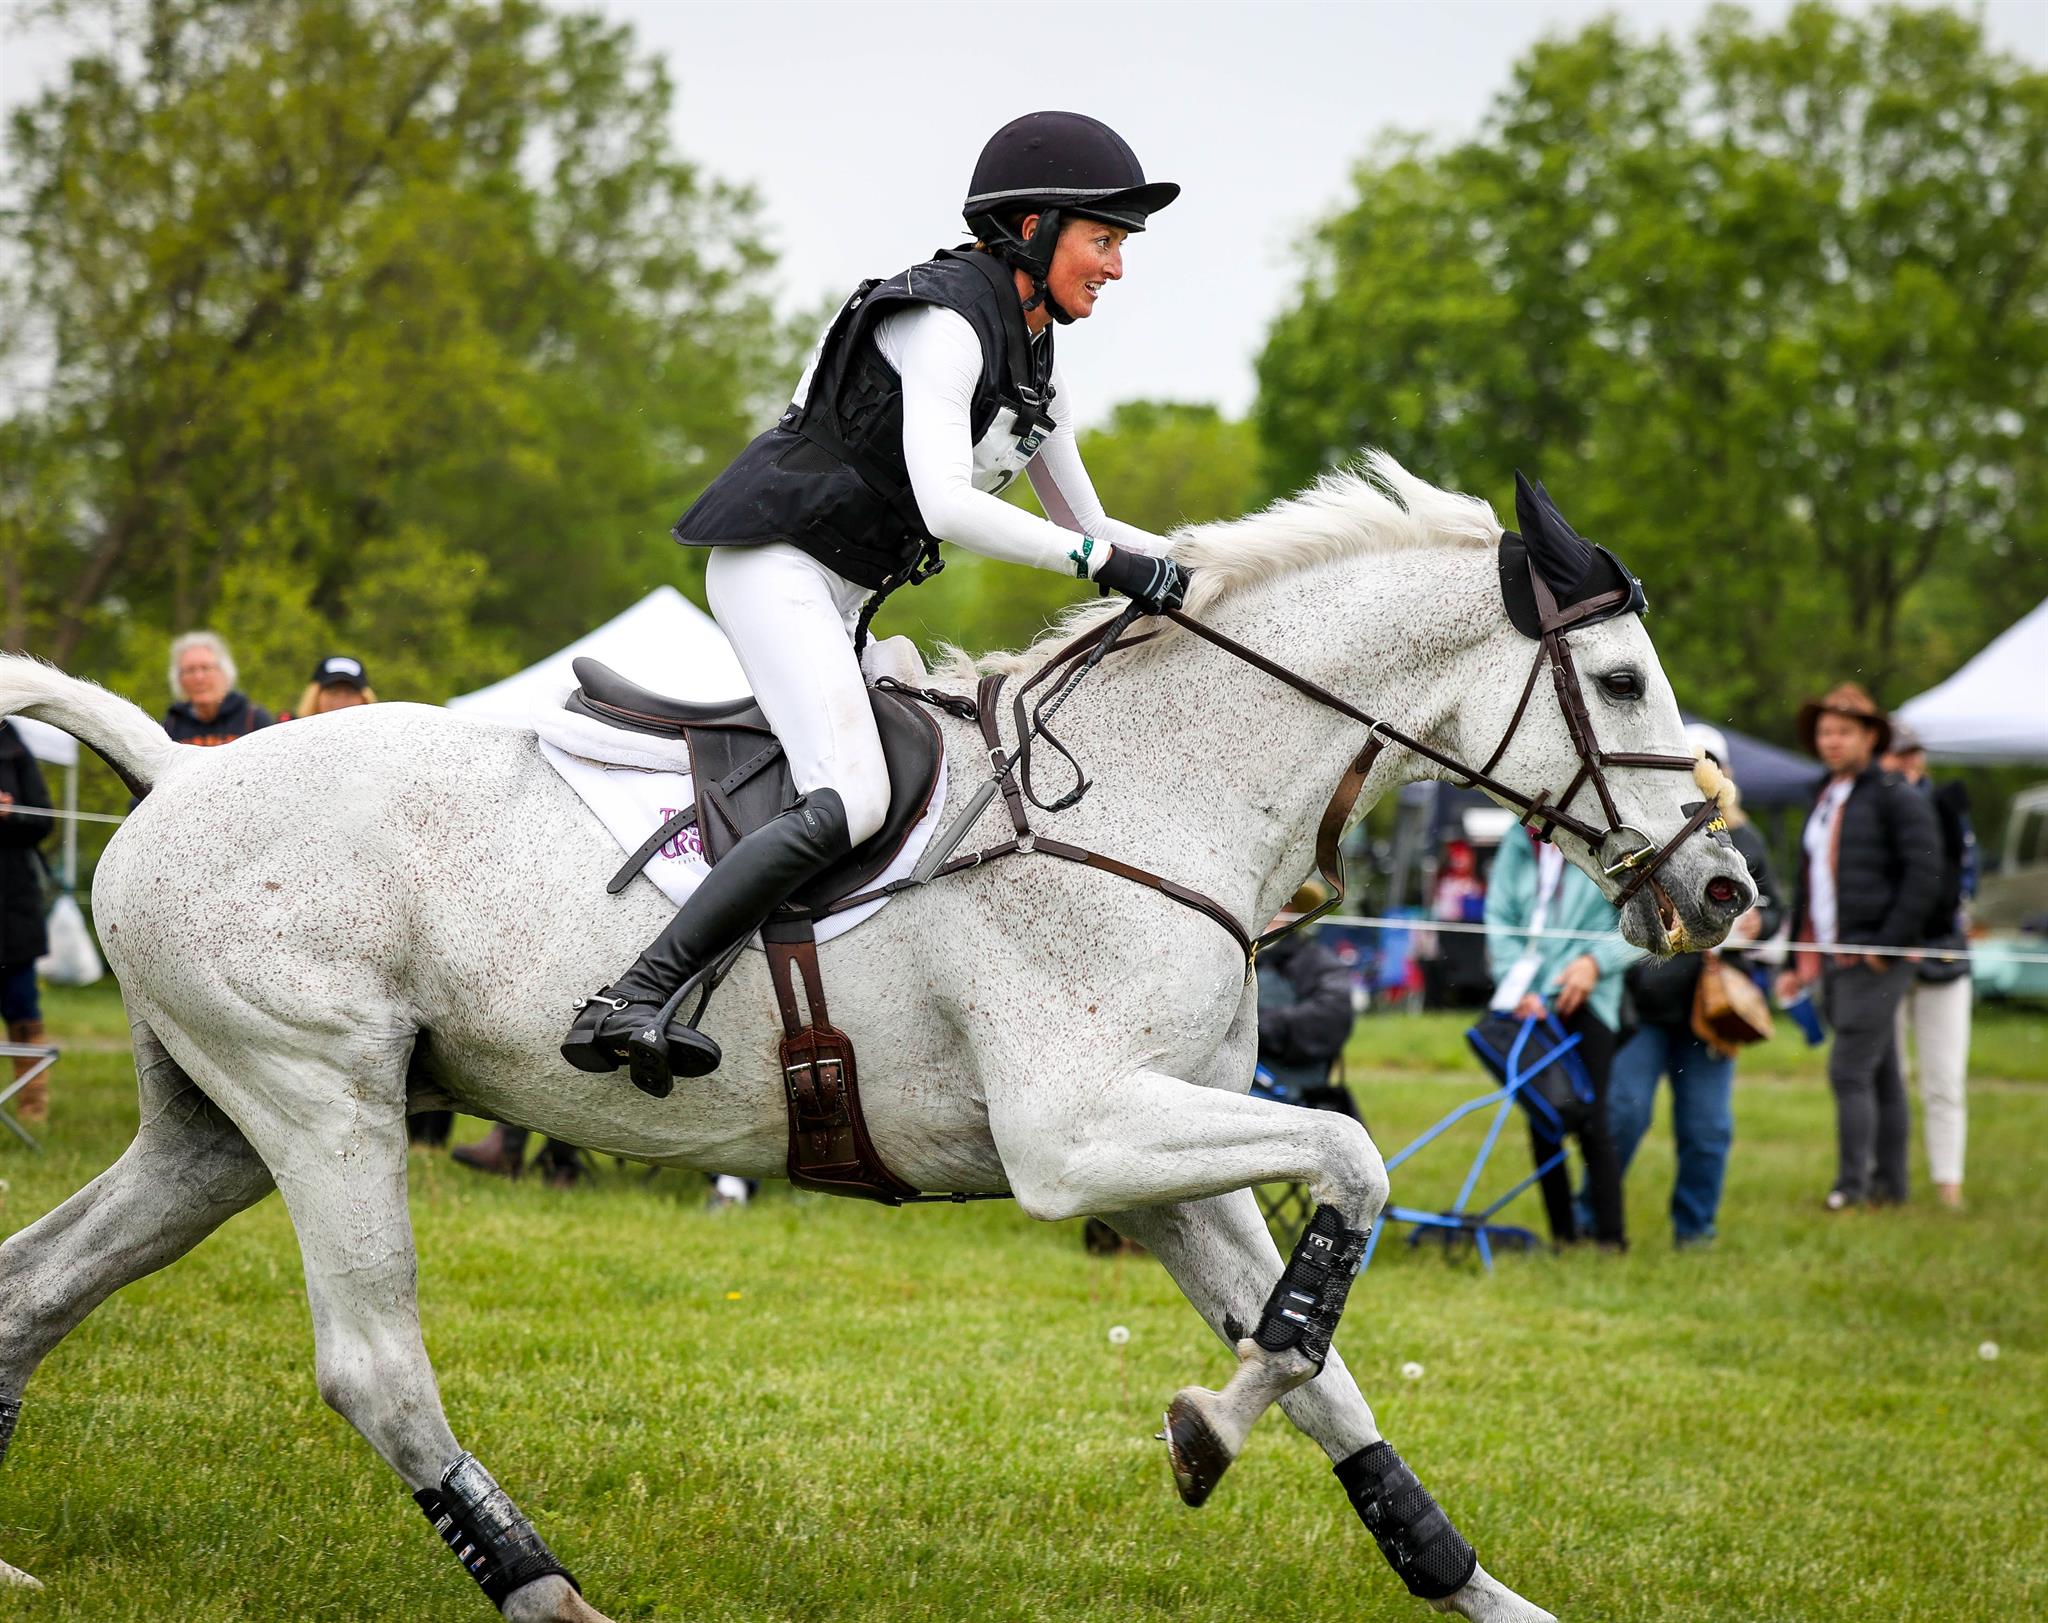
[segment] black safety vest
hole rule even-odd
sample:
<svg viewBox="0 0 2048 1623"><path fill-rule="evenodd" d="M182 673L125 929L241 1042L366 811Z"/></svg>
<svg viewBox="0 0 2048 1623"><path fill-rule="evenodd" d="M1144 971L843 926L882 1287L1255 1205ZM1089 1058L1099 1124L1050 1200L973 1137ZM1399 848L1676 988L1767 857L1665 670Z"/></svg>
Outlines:
<svg viewBox="0 0 2048 1623"><path fill-rule="evenodd" d="M1003 410L1012 411L1019 450L1028 457L1050 432L1052 333L1031 340L1010 270L988 254L950 249L888 280L863 282L838 314L824 341L805 400L748 445L673 527L675 540L694 547L788 542L855 583L877 589L925 577L936 565L937 540L928 533L911 488L902 445L902 381L871 340L878 319L919 302L940 305L966 318L980 339L983 361L969 416L972 439L978 445Z"/></svg>

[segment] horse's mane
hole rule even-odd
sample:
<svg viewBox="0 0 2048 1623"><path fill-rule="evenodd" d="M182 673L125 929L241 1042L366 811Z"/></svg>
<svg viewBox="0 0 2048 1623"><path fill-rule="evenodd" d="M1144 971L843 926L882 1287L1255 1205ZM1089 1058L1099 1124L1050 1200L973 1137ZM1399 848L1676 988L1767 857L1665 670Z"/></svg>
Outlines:
<svg viewBox="0 0 2048 1623"><path fill-rule="evenodd" d="M1434 547L1480 548L1496 545L1503 529L1489 504L1480 498L1443 490L1411 475L1390 455L1373 449L1352 467L1323 474L1310 489L1243 518L1180 528L1171 535L1171 555L1195 572L1185 609L1198 618L1227 597L1285 573L1342 557ZM1122 612L1122 599L1078 604L1063 613L1027 648L974 657L951 645L943 648L935 674L965 682L985 673L1017 674L1036 669L1056 648Z"/></svg>

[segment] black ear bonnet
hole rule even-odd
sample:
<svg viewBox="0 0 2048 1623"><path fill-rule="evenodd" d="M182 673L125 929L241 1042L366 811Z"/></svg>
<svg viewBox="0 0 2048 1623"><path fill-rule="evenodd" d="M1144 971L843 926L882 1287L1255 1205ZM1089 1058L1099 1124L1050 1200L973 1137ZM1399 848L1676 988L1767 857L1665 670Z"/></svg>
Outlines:
<svg viewBox="0 0 2048 1623"><path fill-rule="evenodd" d="M1576 627L1647 610L1642 584L1612 552L1579 536L1561 515L1540 482L1533 482L1516 472L1516 513L1522 532L1504 531L1499 547L1498 564L1502 593L1511 621L1522 634L1535 640L1544 635L1530 571L1540 574L1561 610L1617 590L1625 594L1621 600L1572 623Z"/></svg>

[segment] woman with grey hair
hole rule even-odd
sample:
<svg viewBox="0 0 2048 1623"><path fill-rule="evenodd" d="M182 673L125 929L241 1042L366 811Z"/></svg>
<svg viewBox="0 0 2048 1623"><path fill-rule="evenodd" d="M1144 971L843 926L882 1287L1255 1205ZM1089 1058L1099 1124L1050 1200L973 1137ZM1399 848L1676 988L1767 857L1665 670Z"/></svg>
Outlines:
<svg viewBox="0 0 2048 1623"><path fill-rule="evenodd" d="M179 742L205 746L226 744L274 722L274 717L236 688L238 670L222 638L209 631L193 631L175 638L171 644L168 675L173 701L163 721L169 737Z"/></svg>

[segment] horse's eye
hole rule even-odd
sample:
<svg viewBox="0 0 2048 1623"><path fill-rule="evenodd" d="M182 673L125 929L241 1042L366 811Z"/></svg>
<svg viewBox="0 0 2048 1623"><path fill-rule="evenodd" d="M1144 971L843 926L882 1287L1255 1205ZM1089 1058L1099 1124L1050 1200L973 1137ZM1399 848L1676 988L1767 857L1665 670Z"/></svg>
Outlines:
<svg viewBox="0 0 2048 1623"><path fill-rule="evenodd" d="M1615 671L1599 677L1600 686L1612 697L1618 700L1635 700L1644 697L1644 687L1638 675L1631 671Z"/></svg>

